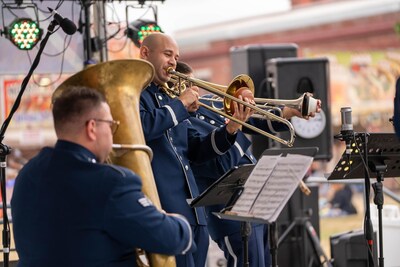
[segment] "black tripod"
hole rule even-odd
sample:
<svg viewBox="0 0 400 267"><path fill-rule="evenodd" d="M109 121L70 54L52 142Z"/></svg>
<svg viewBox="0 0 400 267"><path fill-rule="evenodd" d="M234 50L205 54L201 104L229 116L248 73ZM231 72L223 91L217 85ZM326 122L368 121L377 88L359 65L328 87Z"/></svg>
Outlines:
<svg viewBox="0 0 400 267"><path fill-rule="evenodd" d="M320 241L314 228L308 217L299 217L294 220L289 226L283 234L279 237L276 248L273 249L271 244L272 266L277 266L277 254L276 250L283 241L288 237L290 233L295 227L299 227L305 231L308 238L311 243L313 251L314 257L310 258L307 266L323 266L332 267L330 261L321 246ZM270 232L272 239L275 234ZM303 257L306 257L305 253L302 253ZM303 258L303 262L307 261Z"/></svg>
<svg viewBox="0 0 400 267"><path fill-rule="evenodd" d="M271 267L278 267L278 249L281 247L283 249L290 250L291 247L285 246L281 245L293 244L295 240L295 250L298 254L299 258L296 257L296 262L301 263L299 266L319 266L317 267L323 266L332 267L331 263L321 246L317 231L315 229L311 221L312 209L307 209L303 211L303 199L296 196L302 196L300 191L294 193L293 197L295 197L287 203L287 211L282 213L283 217L278 218L278 221L282 222L283 218L291 223L288 224L275 222L270 224L270 236ZM279 260L282 260L281 264L293 266L293 262L289 259L281 258ZM288 251L287 251L286 255L294 255ZM299 212L299 209L301 213L293 216L293 214ZM308 244L312 245L310 251ZM289 243L285 243L285 241L289 241Z"/></svg>

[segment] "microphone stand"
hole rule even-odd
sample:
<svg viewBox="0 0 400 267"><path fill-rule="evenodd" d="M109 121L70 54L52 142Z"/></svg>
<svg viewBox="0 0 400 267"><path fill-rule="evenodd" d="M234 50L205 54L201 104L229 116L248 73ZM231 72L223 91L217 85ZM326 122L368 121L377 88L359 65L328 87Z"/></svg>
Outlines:
<svg viewBox="0 0 400 267"><path fill-rule="evenodd" d="M9 155L12 149L3 143L4 136L12 117L18 108L21 102L22 96L33 73L33 72L37 67L39 63L41 55L48 40L50 35L54 33L54 27L59 23L55 20L53 20L48 27L46 36L43 39L40 44L40 47L37 54L27 75L22 82L20 91L11 109L9 116L5 120L1 128L0 135L0 169L1 167L0 176L1 181L0 181L2 197L3 227L2 236L4 267L9 267L10 240L10 232L9 221L7 211L6 184L6 174L5 172L7 155Z"/></svg>
<svg viewBox="0 0 400 267"><path fill-rule="evenodd" d="M364 168L365 188L365 199L366 207L364 221L364 235L367 243L368 251L368 263L367 267L374 267L373 250L373 228L371 220L370 211L370 204L369 206L370 198L370 181L368 161L368 139L369 133L359 133L351 131L343 131L339 134L333 137L341 141L352 142L357 143L355 139L360 138L364 147L364 152L362 156L360 152L360 158L362 159ZM350 161L350 154L348 154L347 161ZM346 150L347 153L350 153L351 149L349 152Z"/></svg>
<svg viewBox="0 0 400 267"><path fill-rule="evenodd" d="M368 267L374 267L373 249L373 228L370 213L370 182L368 160L368 139L369 133L358 133L364 145L364 158L363 162L364 166L365 178L365 201L366 207L364 223L364 232L368 247Z"/></svg>

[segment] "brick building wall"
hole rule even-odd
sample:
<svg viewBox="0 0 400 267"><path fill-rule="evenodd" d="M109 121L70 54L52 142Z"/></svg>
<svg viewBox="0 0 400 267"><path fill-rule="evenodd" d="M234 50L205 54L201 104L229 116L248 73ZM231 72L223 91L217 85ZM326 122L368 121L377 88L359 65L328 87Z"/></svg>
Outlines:
<svg viewBox="0 0 400 267"><path fill-rule="evenodd" d="M296 43L299 47L299 57L307 52L320 53L335 51L359 51L395 49L400 47L400 36L396 34L394 29L395 25L400 19L400 12L365 18L357 19L299 29L254 36L247 38L239 38L231 40L222 40L211 43L207 49L182 53L181 59L191 64L196 69L202 69L207 68L211 70L209 79L217 83L228 83L231 79L231 66L229 51L231 47L252 44L257 44L266 43L270 44L279 43Z"/></svg>

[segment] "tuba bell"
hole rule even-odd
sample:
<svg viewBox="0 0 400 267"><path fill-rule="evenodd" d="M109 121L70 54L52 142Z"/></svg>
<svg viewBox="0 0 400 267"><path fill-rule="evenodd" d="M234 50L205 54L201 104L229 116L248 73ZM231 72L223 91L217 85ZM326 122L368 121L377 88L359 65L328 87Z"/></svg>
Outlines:
<svg viewBox="0 0 400 267"><path fill-rule="evenodd" d="M142 190L158 209L161 210L161 206L152 170L151 165L151 150L146 145L140 119L139 108L140 95L142 91L152 80L154 76L154 68L151 64L143 60L135 59L133 60L115 60L91 66L84 70L72 76L62 83L55 91L53 95L53 99L64 90L66 86L75 85L82 85L90 87L99 91L104 94L110 107L113 118L120 121L121 125L113 136L114 146L114 154L110 155L112 163L129 168L142 178ZM175 257L158 254L145 254L148 263L143 262L144 255L140 249L137 252L137 262L139 266L168 267L175 267ZM122 148L123 151L115 151L115 148Z"/></svg>

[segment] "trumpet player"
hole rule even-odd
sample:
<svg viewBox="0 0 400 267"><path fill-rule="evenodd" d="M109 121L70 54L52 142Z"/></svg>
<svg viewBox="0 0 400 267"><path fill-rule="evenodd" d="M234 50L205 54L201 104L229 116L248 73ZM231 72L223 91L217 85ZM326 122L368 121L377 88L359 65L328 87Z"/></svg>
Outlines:
<svg viewBox="0 0 400 267"><path fill-rule="evenodd" d="M234 122L230 122L222 127L203 135L194 128L189 120L190 116L189 112L195 111L198 107L198 92L196 88L186 90L179 96L171 95L165 87L171 76L168 72L168 68L175 69L179 54L178 44L169 36L161 33L154 33L145 38L140 49L140 58L152 63L155 69L155 75L151 84L142 92L140 100L140 116L147 145L154 151L152 166L162 208L167 211L184 215L188 220L192 228L194 240L197 246L197 252L176 256L177 267L204 267L206 260L209 242L209 237L206 225L205 212L203 208L192 209L188 204L187 200L198 196L199 192L191 167L190 162L203 162L221 155L231 148L240 133L240 125ZM237 112L233 115L241 121L245 121L253 114L249 108L238 105Z"/></svg>
<svg viewBox="0 0 400 267"><path fill-rule="evenodd" d="M199 164L193 163L192 167L200 192L204 191L207 188L225 173L235 166L239 166L245 164L255 164L256 160L249 150L251 142L246 136L241 135L237 137L235 144L227 153L205 163ZM240 222L219 219L211 213L221 211L224 207L222 204L217 206L207 206L206 208L208 229L211 237L223 251L229 267L243 266L243 244L240 227ZM252 224L251 234L249 238L249 261L250 267L265 267L270 266L270 257L268 237L268 226L265 224L256 224ZM226 124L225 118L201 106L196 112L192 113L191 123L199 131L206 134ZM250 118L247 122L269 132L283 131L288 130L285 124L277 122L273 122L260 119ZM189 65L180 61L177 64L176 71L189 76L193 76L193 70ZM284 107L282 111L283 116L288 119L294 116L301 116L301 112L294 108ZM212 95L205 95L199 100L207 105L211 105L211 101L206 100L212 98ZM317 100L317 113L321 108L321 101ZM312 117L316 114L312 113L308 115ZM247 131L245 127L239 130ZM254 134L254 132L248 131L248 133Z"/></svg>

